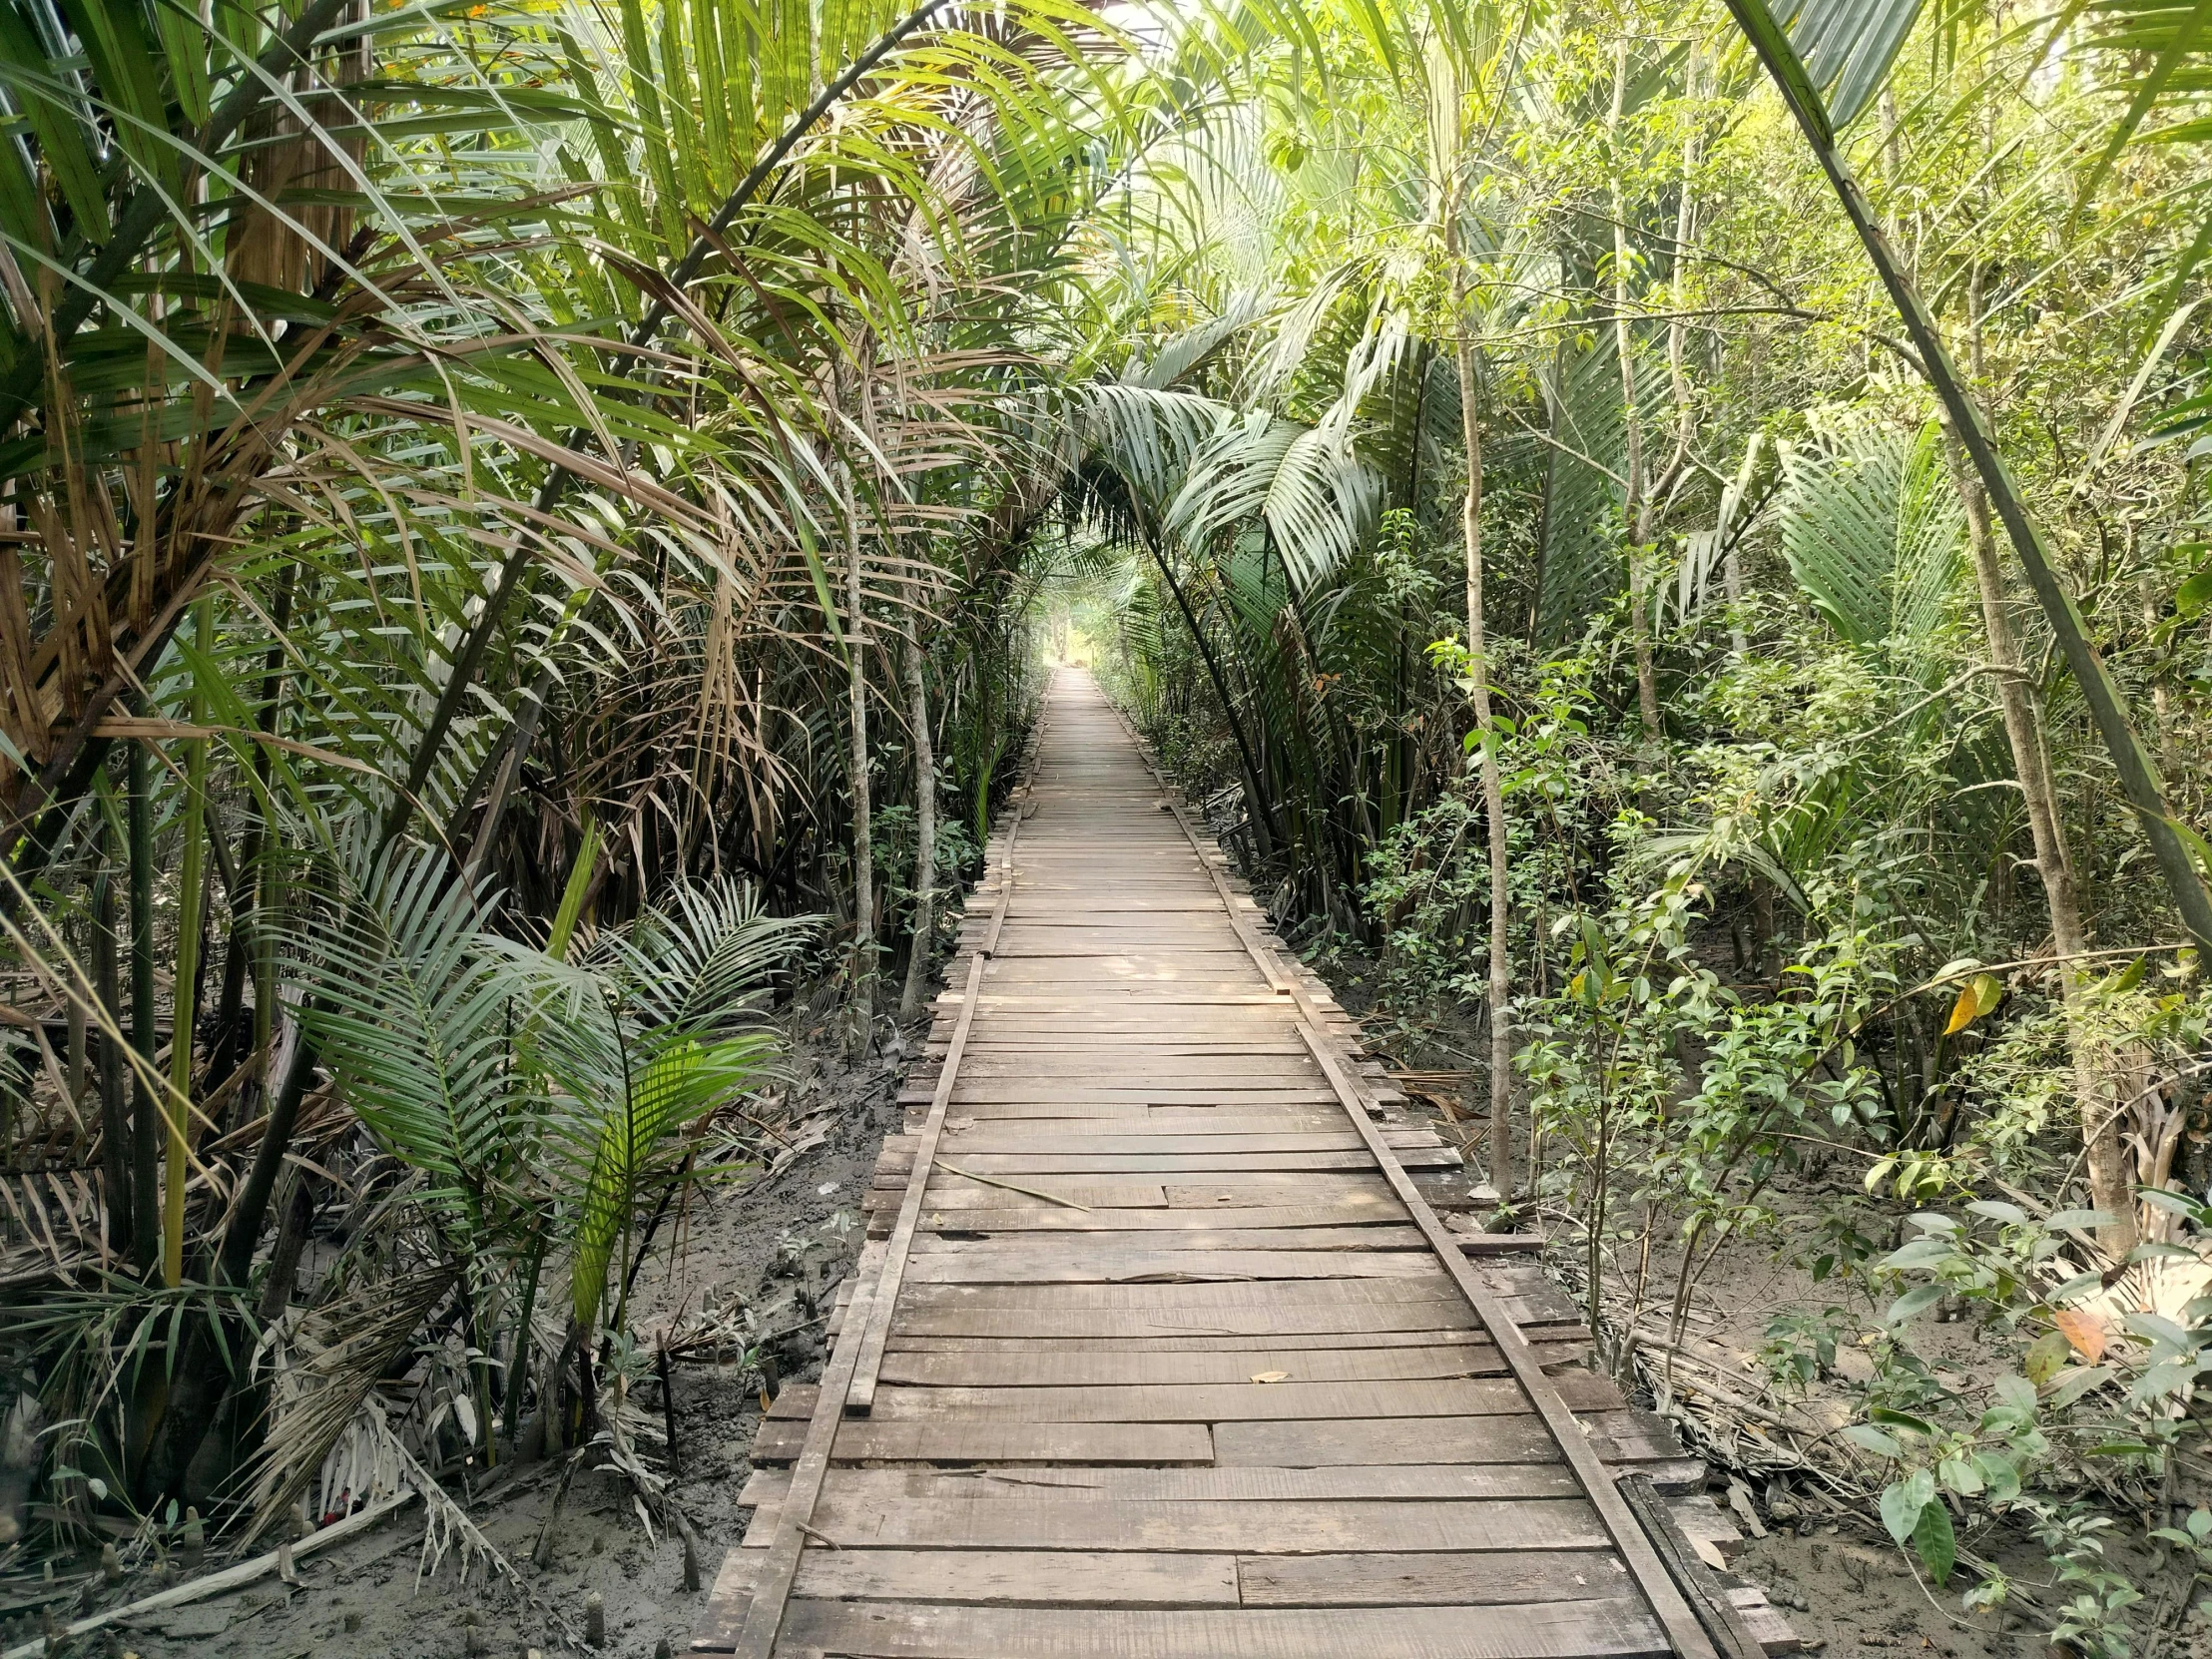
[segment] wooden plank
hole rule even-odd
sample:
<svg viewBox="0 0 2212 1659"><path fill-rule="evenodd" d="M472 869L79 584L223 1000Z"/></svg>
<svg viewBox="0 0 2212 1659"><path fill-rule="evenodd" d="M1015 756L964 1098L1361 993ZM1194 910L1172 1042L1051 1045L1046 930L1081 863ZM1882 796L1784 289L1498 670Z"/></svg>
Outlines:
<svg viewBox="0 0 2212 1659"><path fill-rule="evenodd" d="M1417 1230L1407 1225L1375 1225L1289 1229L1167 1228L1159 1231L1110 1229L1091 1239L1077 1240L1056 1232L1042 1238L1031 1229L1006 1229L1025 1251L1048 1247L1119 1252L1368 1251L1419 1251L1425 1261L1428 1246ZM929 1220L911 1247L916 1254L946 1253L991 1237L998 1230L977 1224L974 1212L961 1211Z"/></svg>
<svg viewBox="0 0 2212 1659"><path fill-rule="evenodd" d="M1572 1498L1579 1492L1563 1463L1351 1466L1298 1469L1255 1467L1024 1467L1001 1469L832 1468L826 1486L857 1501L990 1495L1071 1497L1172 1502L1201 1500L1304 1501L1439 1499L1443 1500ZM787 1470L755 1470L738 1498L741 1507L782 1503L791 1479Z"/></svg>
<svg viewBox="0 0 2212 1659"><path fill-rule="evenodd" d="M1204 1464L1213 1461L1213 1439L1206 1425L1194 1423L1112 1422L1038 1422L1011 1420L943 1419L882 1420L845 1418L836 1429L833 1454L840 1461L898 1461L948 1463ZM757 1435L751 1460L764 1465L790 1462L799 1451L805 1425L767 1421Z"/></svg>
<svg viewBox="0 0 2212 1659"><path fill-rule="evenodd" d="M1295 1467L1438 1462L1461 1463L1547 1461L1560 1455L1556 1442L1540 1419L1525 1413L1440 1417L1339 1418L1334 1420L1220 1421L1214 1431L1216 1462L1225 1466L1255 1465ZM1591 1438L1600 1441L1601 1454L1615 1449L1607 1430L1616 1414L1600 1410L1591 1416ZM1646 1459L1623 1454L1610 1459L1632 1464Z"/></svg>
<svg viewBox="0 0 2212 1659"><path fill-rule="evenodd" d="M1169 1182L1107 1176L1060 1175L1048 1181L1020 1180L1022 1186L1047 1188L1053 1193L1094 1207L1206 1209L1277 1204L1329 1204L1358 1201L1396 1204L1382 1176L1271 1171L1213 1171L1200 1183L1186 1176ZM931 1180L930 1206L998 1207L1020 1197L999 1186L969 1181L939 1164ZM870 1191L900 1193L906 1185L905 1172L874 1174ZM948 1157L953 1165L966 1168L957 1157Z"/></svg>
<svg viewBox="0 0 2212 1659"><path fill-rule="evenodd" d="M1363 1199L1335 1205L1220 1206L1208 1210L1111 1208L1087 1210L1027 1203L1018 1195L1007 1193L1000 1205L949 1210L933 1205L924 1208L928 1225L990 1233L1157 1233L1176 1230L1197 1233L1358 1228L1389 1231L1404 1224L1403 1210L1393 1201Z"/></svg>
<svg viewBox="0 0 2212 1659"><path fill-rule="evenodd" d="M981 1169L989 1166L971 1163L976 1157L1013 1155L1034 1158L1071 1154L1090 1157L1202 1154L1211 1158L1232 1158L1242 1165L1245 1155L1363 1151L1358 1137L1348 1131L1317 1131L1291 1127L1258 1132L1227 1129L1200 1133L1180 1127L1114 1128L1081 1132L1014 1126L1001 1121L946 1135L938 1154ZM1443 1146L1438 1136L1417 1131L1390 1131L1385 1138L1402 1152ZM884 1151L901 1156L882 1160L885 1169L910 1165L914 1138L902 1135L886 1139Z"/></svg>
<svg viewBox="0 0 2212 1659"><path fill-rule="evenodd" d="M1150 1106L1205 1106L1228 1103L1246 1107L1265 1104L1306 1105L1325 1103L1331 1098L1326 1085L1317 1082L1298 1086L1243 1087L1230 1079L1204 1086L1179 1086L1171 1081L1085 1084L1071 1080L981 1079L959 1083L953 1097L961 1108L985 1104L1085 1104L1135 1102Z"/></svg>
<svg viewBox="0 0 2212 1659"><path fill-rule="evenodd" d="M812 1527L841 1551L887 1547L967 1549L1093 1549L1111 1551L1185 1551L1284 1554L1357 1549L1387 1551L1470 1551L1509 1538L1517 1550L1593 1550L1605 1545L1605 1532L1582 1498L1455 1501L1329 1499L1144 1501L1113 1498L997 1495L963 1498L886 1498L874 1494L841 1496L831 1487L815 1500ZM774 1535L781 1508L759 1508L748 1538Z"/></svg>
<svg viewBox="0 0 2212 1659"><path fill-rule="evenodd" d="M1071 1617L1064 1609L950 1607L923 1603L799 1601L792 1604L789 1638L802 1649L873 1659L1621 1659L1665 1653L1664 1637L1639 1601L1625 1598L1496 1606L1477 1621L1452 1608L1098 1610Z"/></svg>
<svg viewBox="0 0 2212 1659"><path fill-rule="evenodd" d="M1170 1250L1107 1252L1067 1246L1056 1236L1047 1242L1020 1242L1006 1246L966 1243L956 1252L910 1256L904 1278L912 1284L1114 1284L1156 1281L1232 1281L1313 1278L1425 1278L1433 1272L1432 1256L1397 1252L1244 1250L1195 1253Z"/></svg>
<svg viewBox="0 0 2212 1659"><path fill-rule="evenodd" d="M886 1420L953 1415L986 1416L1008 1421L1119 1421L1228 1423L1242 1421L1478 1415L1525 1412L1530 1408L1519 1385L1509 1381L1473 1379L1443 1381L1135 1385L1127 1387L879 1388L876 1409Z"/></svg>
<svg viewBox="0 0 2212 1659"><path fill-rule="evenodd" d="M1493 1346L1464 1344L1446 1347L1217 1353L1126 1352L1119 1354L1055 1354L1043 1353L885 1354L882 1381L918 1386L1021 1387L1220 1383L1249 1383L1256 1375L1283 1373L1279 1381L1322 1382L1431 1380L1503 1375L1505 1367Z"/></svg>
<svg viewBox="0 0 2212 1659"><path fill-rule="evenodd" d="M1047 1190L1056 1196L1092 1208L1159 1209L1170 1204L1163 1184L1071 1176L1019 1183L1033 1189ZM1001 1186L972 1182L938 1164L926 1202L928 1212L966 1208L995 1208L1022 1197ZM905 1175L877 1177L869 1192L896 1196L906 1189Z"/></svg>
<svg viewBox="0 0 2212 1659"><path fill-rule="evenodd" d="M1429 1341L1434 1333L1477 1330L1477 1323L1467 1311L1434 1301L1357 1306L1338 1304L1304 1308L1264 1305L1242 1308L1130 1312L1096 1309L962 1307L901 1311L895 1329L907 1338L1077 1339L1157 1342L1164 1339L1313 1337L1366 1343L1382 1335L1412 1334Z"/></svg>
<svg viewBox="0 0 2212 1659"><path fill-rule="evenodd" d="M1076 1603L1112 1607L1233 1607L1239 1604L1237 1560L1231 1555L1086 1551L948 1551L928 1549L810 1550L804 1558L792 1592L797 1596L844 1600L926 1600L949 1605L1033 1606ZM761 1551L740 1548L716 1583L716 1598L748 1599Z"/></svg>
<svg viewBox="0 0 2212 1659"><path fill-rule="evenodd" d="M1145 1352L1231 1354L1342 1349L1370 1352L1382 1349L1432 1347L1456 1340L1454 1331L1349 1332L1163 1335L1149 1330L1141 1334L1069 1338L968 1334L955 1337L923 1335L903 1329L903 1320L890 1338L889 1353L1119 1354L1139 1345ZM1586 1335L1577 1334L1538 1346L1548 1364L1577 1361L1589 1350ZM1493 1353L1486 1338L1463 1326L1457 1329L1476 1347Z"/></svg>
<svg viewBox="0 0 2212 1659"><path fill-rule="evenodd" d="M901 1301L901 1320L907 1308L997 1308L1056 1312L1097 1310L1122 1314L1271 1309L1362 1307L1408 1304L1443 1304L1466 1318L1464 1306L1443 1274L1433 1272L1427 1277L1388 1281L1348 1281L1279 1284L1205 1283L1076 1286L1056 1289L1015 1286L975 1287L911 1286Z"/></svg>
<svg viewBox="0 0 2212 1659"><path fill-rule="evenodd" d="M1633 1596L1636 1588L1617 1556L1607 1552L1565 1554L1536 1552L1428 1553L1376 1551L1302 1556L1243 1556L1237 1560L1243 1605L1254 1607L1466 1606Z"/></svg>

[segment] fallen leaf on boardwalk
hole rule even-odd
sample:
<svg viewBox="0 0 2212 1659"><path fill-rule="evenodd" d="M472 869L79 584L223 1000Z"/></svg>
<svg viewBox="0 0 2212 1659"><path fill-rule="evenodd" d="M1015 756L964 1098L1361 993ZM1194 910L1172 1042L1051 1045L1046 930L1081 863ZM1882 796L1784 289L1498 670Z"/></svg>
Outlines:
<svg viewBox="0 0 2212 1659"><path fill-rule="evenodd" d="M2105 1348L2105 1332L2102 1323L2093 1316L2071 1309L2058 1311L2053 1317L2054 1325L2076 1352L2093 1365L2100 1361Z"/></svg>
<svg viewBox="0 0 2212 1659"><path fill-rule="evenodd" d="M1285 1381L1289 1374L1282 1371L1270 1371L1252 1375L1251 1381L1256 1383L1270 1383Z"/></svg>

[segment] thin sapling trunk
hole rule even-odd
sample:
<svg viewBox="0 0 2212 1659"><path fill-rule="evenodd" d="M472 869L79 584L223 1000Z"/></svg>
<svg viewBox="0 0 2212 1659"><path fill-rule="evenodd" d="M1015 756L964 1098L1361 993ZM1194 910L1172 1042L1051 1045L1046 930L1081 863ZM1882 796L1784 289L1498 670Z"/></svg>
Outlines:
<svg viewBox="0 0 2212 1659"><path fill-rule="evenodd" d="M126 809L129 858L132 985L132 1043L140 1059L134 1070L131 1164L132 1238L139 1266L148 1271L157 1265L160 1237L159 1188L160 1108L149 1082L154 1072L157 1047L153 890L154 880L151 759L144 738L128 744Z"/></svg>
<svg viewBox="0 0 2212 1659"><path fill-rule="evenodd" d="M927 695L925 655L920 645L913 609L909 606L904 623L904 675L915 770L916 841L913 884L915 905L911 945L899 1011L900 1020L910 1020L919 1014L926 988L934 930L936 831L936 798L933 744Z"/></svg>
<svg viewBox="0 0 2212 1659"><path fill-rule="evenodd" d="M852 966L855 1025L861 1047L865 1046L873 1015L875 944L873 922L874 884L866 695L866 644L863 585L863 557L857 503L849 468L842 469L846 533L846 645L848 666L849 782L851 795L854 926Z"/></svg>
<svg viewBox="0 0 2212 1659"><path fill-rule="evenodd" d="M1613 231L1612 278L1615 343L1622 385L1625 444L1623 517L1629 534L1628 561L1632 639L1636 671L1639 717L1646 746L1657 740L1660 730L1648 600L1648 547L1652 524L1644 471L1643 442L1635 379L1634 342L1629 310L1629 276L1631 265L1619 155L1627 72L1627 43L1625 38L1616 45L1614 84L1607 132L1615 148L1610 178Z"/></svg>
<svg viewBox="0 0 2212 1659"><path fill-rule="evenodd" d="M1509 931L1510 927L1509 846L1491 706L1485 618L1481 508L1483 461L1478 402L1478 370L1473 343L1466 333L1464 266L1454 259L1454 280L1459 326L1456 361L1469 478L1462 503L1469 669L1467 689L1478 744L1478 765L1486 826L1490 897L1487 994L1490 1044L1489 1174L1501 1204L1511 1203L1513 1188L1513 1145L1510 1128L1512 1039L1510 1008Z"/></svg>

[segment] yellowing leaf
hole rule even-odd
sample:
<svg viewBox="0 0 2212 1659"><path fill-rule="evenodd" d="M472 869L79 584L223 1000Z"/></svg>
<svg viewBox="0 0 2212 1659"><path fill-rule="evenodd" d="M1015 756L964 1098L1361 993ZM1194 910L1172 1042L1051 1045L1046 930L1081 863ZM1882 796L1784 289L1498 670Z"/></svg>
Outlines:
<svg viewBox="0 0 2212 1659"><path fill-rule="evenodd" d="M1960 991L1944 1028L1943 1035L1949 1036L1963 1029L1973 1021L1978 1011L1975 984L1970 980Z"/></svg>
<svg viewBox="0 0 2212 1659"><path fill-rule="evenodd" d="M2098 1364L2105 1350L2105 1332L2102 1322L2090 1315L2071 1309L2058 1311L2053 1317L2053 1324L2077 1353L2091 1365Z"/></svg>
<svg viewBox="0 0 2212 1659"><path fill-rule="evenodd" d="M2070 1347L2069 1340L2060 1332L2054 1331L2045 1335L2032 1345L2025 1356L2024 1371L2029 1382L2039 1386L2053 1378L2065 1363Z"/></svg>
<svg viewBox="0 0 2212 1659"><path fill-rule="evenodd" d="M1268 1371L1252 1375L1251 1381L1256 1383L1270 1383L1277 1382L1287 1380L1289 1373L1282 1371Z"/></svg>
<svg viewBox="0 0 2212 1659"><path fill-rule="evenodd" d="M2003 993L2003 984L1994 974L1978 973L1962 987L1944 1029L1944 1036L1955 1034L1995 1007Z"/></svg>

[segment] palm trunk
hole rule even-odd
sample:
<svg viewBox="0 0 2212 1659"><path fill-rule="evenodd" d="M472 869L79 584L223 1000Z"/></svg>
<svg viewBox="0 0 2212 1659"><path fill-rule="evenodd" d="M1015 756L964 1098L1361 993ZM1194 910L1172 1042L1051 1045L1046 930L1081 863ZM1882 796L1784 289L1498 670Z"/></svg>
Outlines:
<svg viewBox="0 0 2212 1659"><path fill-rule="evenodd" d="M849 468L842 469L846 530L846 638L848 673L849 754L848 779L851 794L854 925L852 967L855 1022L862 1047L872 1022L874 990L873 861L866 695L866 636L863 603L863 560L857 503Z"/></svg>
<svg viewBox="0 0 2212 1659"><path fill-rule="evenodd" d="M100 833L100 869L92 888L94 968L97 994L107 1016L98 1049L98 1074L103 1140L103 1163L109 1248L120 1258L131 1250L134 1210L132 1198L132 1143L123 1054L107 1028L118 1024L123 1005L120 993L119 952L112 876L107 867L109 852L105 818L102 814Z"/></svg>
<svg viewBox="0 0 2212 1659"><path fill-rule="evenodd" d="M1274 839L1270 827L1272 821L1254 751L1221 666L1184 591L1149 529L1140 522L1138 528L1140 537L1169 590L1207 670L1238 752L1247 796L1247 818L1253 829L1258 855L1264 860L1272 855Z"/></svg>
<svg viewBox="0 0 2212 1659"><path fill-rule="evenodd" d="M250 1055L260 1055L260 1066L267 1071L267 1047L272 1031L273 984L264 983L274 974L274 943L268 909L274 884L264 864L271 847L271 827L262 807L271 779L271 748L257 744L253 765L258 787L250 792L251 812L239 859L241 883L233 894L233 916L218 1023L223 1043L237 1041L247 980L252 976L255 999ZM290 623L296 585L296 566L287 566L281 577L272 615L273 632L279 638L265 659L258 727L264 733L274 735L279 722L279 700L284 686L282 637ZM234 1122L248 1122L246 1097L243 1089L234 1109ZM257 1080L260 1096L266 1102L269 1081L265 1075Z"/></svg>
<svg viewBox="0 0 2212 1659"><path fill-rule="evenodd" d="M934 930L934 864L936 852L936 785L924 658L911 608L905 618L904 673L915 768L916 835L914 878L915 909L909 957L899 1012L901 1020L912 1020L920 1011L928 977Z"/></svg>
<svg viewBox="0 0 2212 1659"><path fill-rule="evenodd" d="M199 988L206 853L206 785L209 761L207 740L197 739L188 744L187 791L173 1002L170 1087L166 1105L167 1131L163 1217L163 1277L171 1288L182 1282L194 1043ZM199 602L198 648L204 655L213 649L213 616L210 600ZM205 723L207 698L196 685L191 710L194 725Z"/></svg>
<svg viewBox="0 0 2212 1659"><path fill-rule="evenodd" d="M154 883L151 762L145 739L130 743L127 780L132 980L132 1042L139 1058L134 1074L131 1162L132 1240L141 1269L156 1267L160 1236L159 1185L160 1109L148 1080L154 1069L157 1046L153 896Z"/></svg>

